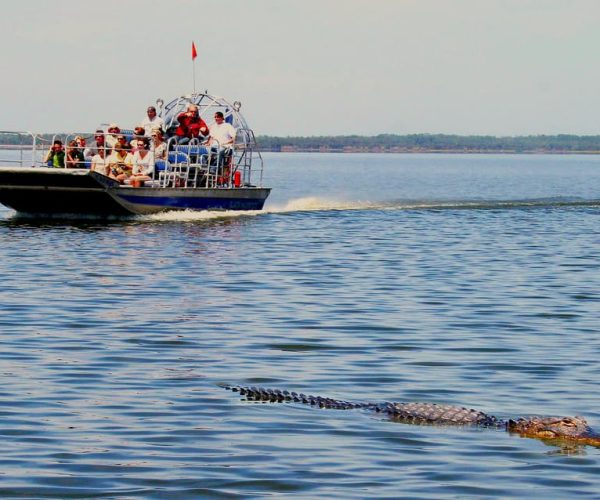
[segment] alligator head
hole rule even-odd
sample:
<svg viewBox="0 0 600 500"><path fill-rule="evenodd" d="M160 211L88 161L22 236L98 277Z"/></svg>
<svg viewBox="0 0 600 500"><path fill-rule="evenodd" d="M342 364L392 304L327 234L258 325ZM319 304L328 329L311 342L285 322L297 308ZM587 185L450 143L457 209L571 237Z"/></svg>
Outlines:
<svg viewBox="0 0 600 500"><path fill-rule="evenodd" d="M523 437L536 438L547 440L563 440L600 447L600 436L592 431L587 422L583 417L576 416L574 417L552 417L542 418L538 417L524 418L520 418L516 420L509 420L507 424L507 430L512 433L517 433Z"/></svg>

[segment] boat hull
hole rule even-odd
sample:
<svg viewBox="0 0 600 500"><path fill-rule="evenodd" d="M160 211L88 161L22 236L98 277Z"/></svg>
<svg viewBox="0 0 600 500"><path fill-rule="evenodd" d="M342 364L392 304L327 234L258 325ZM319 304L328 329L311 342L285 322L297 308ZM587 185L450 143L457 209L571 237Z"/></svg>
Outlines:
<svg viewBox="0 0 600 500"><path fill-rule="evenodd" d="M41 167L0 167L0 203L23 214L34 215L120 216L149 214L175 210L261 210L270 192L270 188L247 187L237 188L166 188L146 187L136 188L120 185L117 181L84 169L60 169Z"/></svg>

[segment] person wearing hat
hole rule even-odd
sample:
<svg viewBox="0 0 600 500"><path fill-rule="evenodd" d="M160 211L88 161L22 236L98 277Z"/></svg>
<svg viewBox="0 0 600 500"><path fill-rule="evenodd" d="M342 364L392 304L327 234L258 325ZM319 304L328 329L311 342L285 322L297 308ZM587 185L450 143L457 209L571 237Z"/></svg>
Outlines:
<svg viewBox="0 0 600 500"><path fill-rule="evenodd" d="M107 147L112 149L118 141L117 137L120 133L120 129L116 123L111 123L108 127L106 132L105 141Z"/></svg>

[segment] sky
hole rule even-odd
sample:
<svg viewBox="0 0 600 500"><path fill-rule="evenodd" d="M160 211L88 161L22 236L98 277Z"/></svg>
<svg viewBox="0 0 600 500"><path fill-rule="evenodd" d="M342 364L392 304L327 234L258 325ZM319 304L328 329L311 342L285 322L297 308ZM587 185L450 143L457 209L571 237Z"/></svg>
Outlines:
<svg viewBox="0 0 600 500"><path fill-rule="evenodd" d="M242 103L242 113L257 135L295 136L436 133L474 135L600 134L600 28L600 1L596 0L106 0L8 0L1 3L0 38L3 71L0 80L0 130L25 130L37 132L93 131L99 123L117 122L123 128L132 128L144 118L146 108L160 98L166 101L193 91L192 40L199 52L195 63L196 89Z"/></svg>

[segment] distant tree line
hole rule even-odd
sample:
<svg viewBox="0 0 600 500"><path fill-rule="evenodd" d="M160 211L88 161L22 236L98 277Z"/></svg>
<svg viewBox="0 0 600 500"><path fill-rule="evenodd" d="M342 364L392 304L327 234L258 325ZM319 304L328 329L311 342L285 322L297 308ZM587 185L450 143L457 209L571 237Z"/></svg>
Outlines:
<svg viewBox="0 0 600 500"><path fill-rule="evenodd" d="M415 134L403 135L382 134L374 136L361 136L357 135L343 136L284 137L268 136L257 136L257 142L263 151L370 151L393 152L399 151L420 152L432 151L449 152L593 152L600 153L600 136L583 136L566 134L506 137L484 136L469 136L438 134Z"/></svg>
<svg viewBox="0 0 600 500"><path fill-rule="evenodd" d="M0 133L0 145L30 145L34 142L32 136L24 133L23 134L17 133ZM68 135L64 133L48 133L46 134L37 134L37 140L38 144L48 144L55 138L62 140ZM71 133L70 136L81 135L85 137L86 134Z"/></svg>
<svg viewBox="0 0 600 500"><path fill-rule="evenodd" d="M554 135L517 136L509 137L481 136L468 136L441 134L411 134L405 135L382 134L373 136L348 135L344 136L279 137L275 136L258 136L257 141L261 150L266 151L284 152L305 151L360 152L493 152L531 153L539 152L558 153L600 153L600 135L586 136L564 134ZM0 145L12 144L17 145L27 145L32 143L32 136L9 133L0 133ZM39 135L46 144L55 136L64 138L65 134L50 134Z"/></svg>

